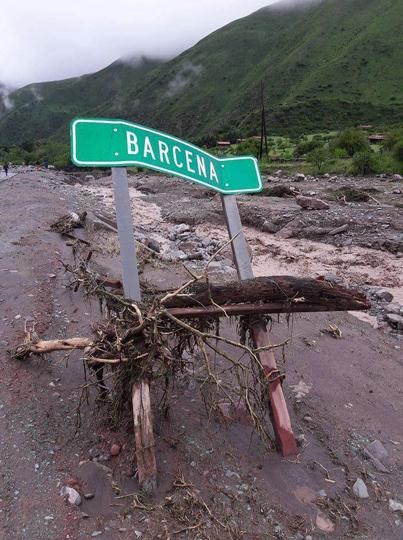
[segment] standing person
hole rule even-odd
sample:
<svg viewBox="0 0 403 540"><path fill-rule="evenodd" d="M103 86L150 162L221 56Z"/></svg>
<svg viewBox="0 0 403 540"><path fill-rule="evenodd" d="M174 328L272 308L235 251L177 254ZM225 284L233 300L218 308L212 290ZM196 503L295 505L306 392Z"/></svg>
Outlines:
<svg viewBox="0 0 403 540"><path fill-rule="evenodd" d="M9 166L7 161L5 161L3 165L4 173L5 171L6 176L8 176L8 172Z"/></svg>

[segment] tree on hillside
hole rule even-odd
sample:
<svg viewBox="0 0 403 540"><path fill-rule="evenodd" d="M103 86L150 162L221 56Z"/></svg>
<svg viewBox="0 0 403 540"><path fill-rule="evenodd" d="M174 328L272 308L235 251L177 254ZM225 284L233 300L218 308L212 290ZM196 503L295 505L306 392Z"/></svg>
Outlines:
<svg viewBox="0 0 403 540"><path fill-rule="evenodd" d="M327 149L323 147L318 147L313 150L309 153L308 153L306 157L308 162L314 165L318 173L323 174L325 166L329 158L329 154Z"/></svg>
<svg viewBox="0 0 403 540"><path fill-rule="evenodd" d="M347 155L351 157L358 152L368 151L370 147L366 135L362 132L356 129L347 129L339 134L335 139L332 144L332 150L341 149L346 151Z"/></svg>

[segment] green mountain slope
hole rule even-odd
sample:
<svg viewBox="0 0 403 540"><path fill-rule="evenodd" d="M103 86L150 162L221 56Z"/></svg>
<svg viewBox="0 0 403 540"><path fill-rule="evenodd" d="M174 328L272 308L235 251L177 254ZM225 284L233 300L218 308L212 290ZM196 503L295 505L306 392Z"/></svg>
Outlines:
<svg viewBox="0 0 403 540"><path fill-rule="evenodd" d="M129 89L136 85L146 74L162 64L161 60L154 60L143 57L129 62L117 61L99 72L83 76L60 81L32 84L18 90L8 96L7 108L0 99L0 142L4 144L10 144L47 138L59 130L64 131L72 117L83 114L102 103L111 99L118 106Z"/></svg>
<svg viewBox="0 0 403 540"><path fill-rule="evenodd" d="M254 134L259 128L259 84L262 79L265 84L269 132L332 129L361 122L384 124L403 120L403 65L401 61L401 28L403 17L403 0L316 0L297 6L284 0L218 30L173 60L147 73L120 91L117 100L112 85L109 95L94 96L86 111L80 104L80 113L121 117L170 131L180 136L195 137L239 128L243 134ZM17 105L15 113L10 112L0 120L0 141L20 139L21 135L13 131L12 124L22 109ZM70 93L68 80L60 83L46 83L59 85L57 102L62 109L62 90L67 100ZM48 120L47 134L51 133L58 107L53 107L52 114L45 115ZM82 100L89 99L87 88L82 84ZM39 118L35 114L35 121L40 133L44 131ZM74 106L63 110L63 123ZM40 105L46 110L47 104L45 97ZM32 112L26 117L31 122Z"/></svg>

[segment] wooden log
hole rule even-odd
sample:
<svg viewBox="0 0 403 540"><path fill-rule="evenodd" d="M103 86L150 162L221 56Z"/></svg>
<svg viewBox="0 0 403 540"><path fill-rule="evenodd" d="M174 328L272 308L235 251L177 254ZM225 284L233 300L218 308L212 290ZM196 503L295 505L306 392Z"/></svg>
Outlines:
<svg viewBox="0 0 403 540"><path fill-rule="evenodd" d="M201 283L196 283L188 294L177 295L166 302L166 308L183 307L209 306L216 304L224 306L228 304L257 303L266 303L279 302L293 304L310 304L328 307L327 311L338 310L351 310L368 309L370 305L365 295L357 291L348 289L319 280L298 278L291 276L270 276L243 280L221 285L217 285Z"/></svg>
<svg viewBox="0 0 403 540"><path fill-rule="evenodd" d="M192 318L232 316L260 314L288 314L306 312L346 311L346 308L334 308L324 305L312 304L304 303L300 304L296 303L281 302L273 303L253 304L235 304L216 307L217 306L190 307L168 308L167 311L176 317ZM358 309L356 307L348 310L349 311L367 309L367 307L361 307Z"/></svg>
<svg viewBox="0 0 403 540"><path fill-rule="evenodd" d="M151 405L149 384L145 381L138 382L132 385L132 402L134 426L136 450L135 450L139 483L142 490L148 494L154 493L156 486L157 471L155 453L155 444L153 430Z"/></svg>
<svg viewBox="0 0 403 540"><path fill-rule="evenodd" d="M75 337L77 338L70 338L59 340L41 340L31 345L29 351L36 354L44 354L49 353L55 351L65 350L80 349L84 349L93 345L93 340L88 338Z"/></svg>

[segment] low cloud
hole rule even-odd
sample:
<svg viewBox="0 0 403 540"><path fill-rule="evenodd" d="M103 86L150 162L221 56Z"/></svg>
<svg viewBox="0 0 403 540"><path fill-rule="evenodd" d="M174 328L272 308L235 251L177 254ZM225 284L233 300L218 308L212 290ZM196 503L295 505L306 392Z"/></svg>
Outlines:
<svg viewBox="0 0 403 540"><path fill-rule="evenodd" d="M0 113L3 109L3 112L7 111L12 109L14 105L12 100L10 97L11 92L12 94L13 89L14 88L12 88L0 83Z"/></svg>
<svg viewBox="0 0 403 540"><path fill-rule="evenodd" d="M200 75L204 68L200 65L196 65L190 62L184 62L180 70L175 76L168 84L168 89L166 93L166 97L173 97L179 93L187 87L196 77Z"/></svg>
<svg viewBox="0 0 403 540"><path fill-rule="evenodd" d="M213 31L236 19L247 15L273 2L273 0L222 0L218 2L214 0L141 0L70 0L35 0L35 2L6 0L7 8L0 20L0 81L6 85L19 86L29 83L62 79L96 71L123 57L136 59L142 56L166 59L177 55Z"/></svg>
<svg viewBox="0 0 403 540"><path fill-rule="evenodd" d="M325 0L280 0L271 5L267 6L265 9L273 11L288 10L292 9L309 7L320 3Z"/></svg>

